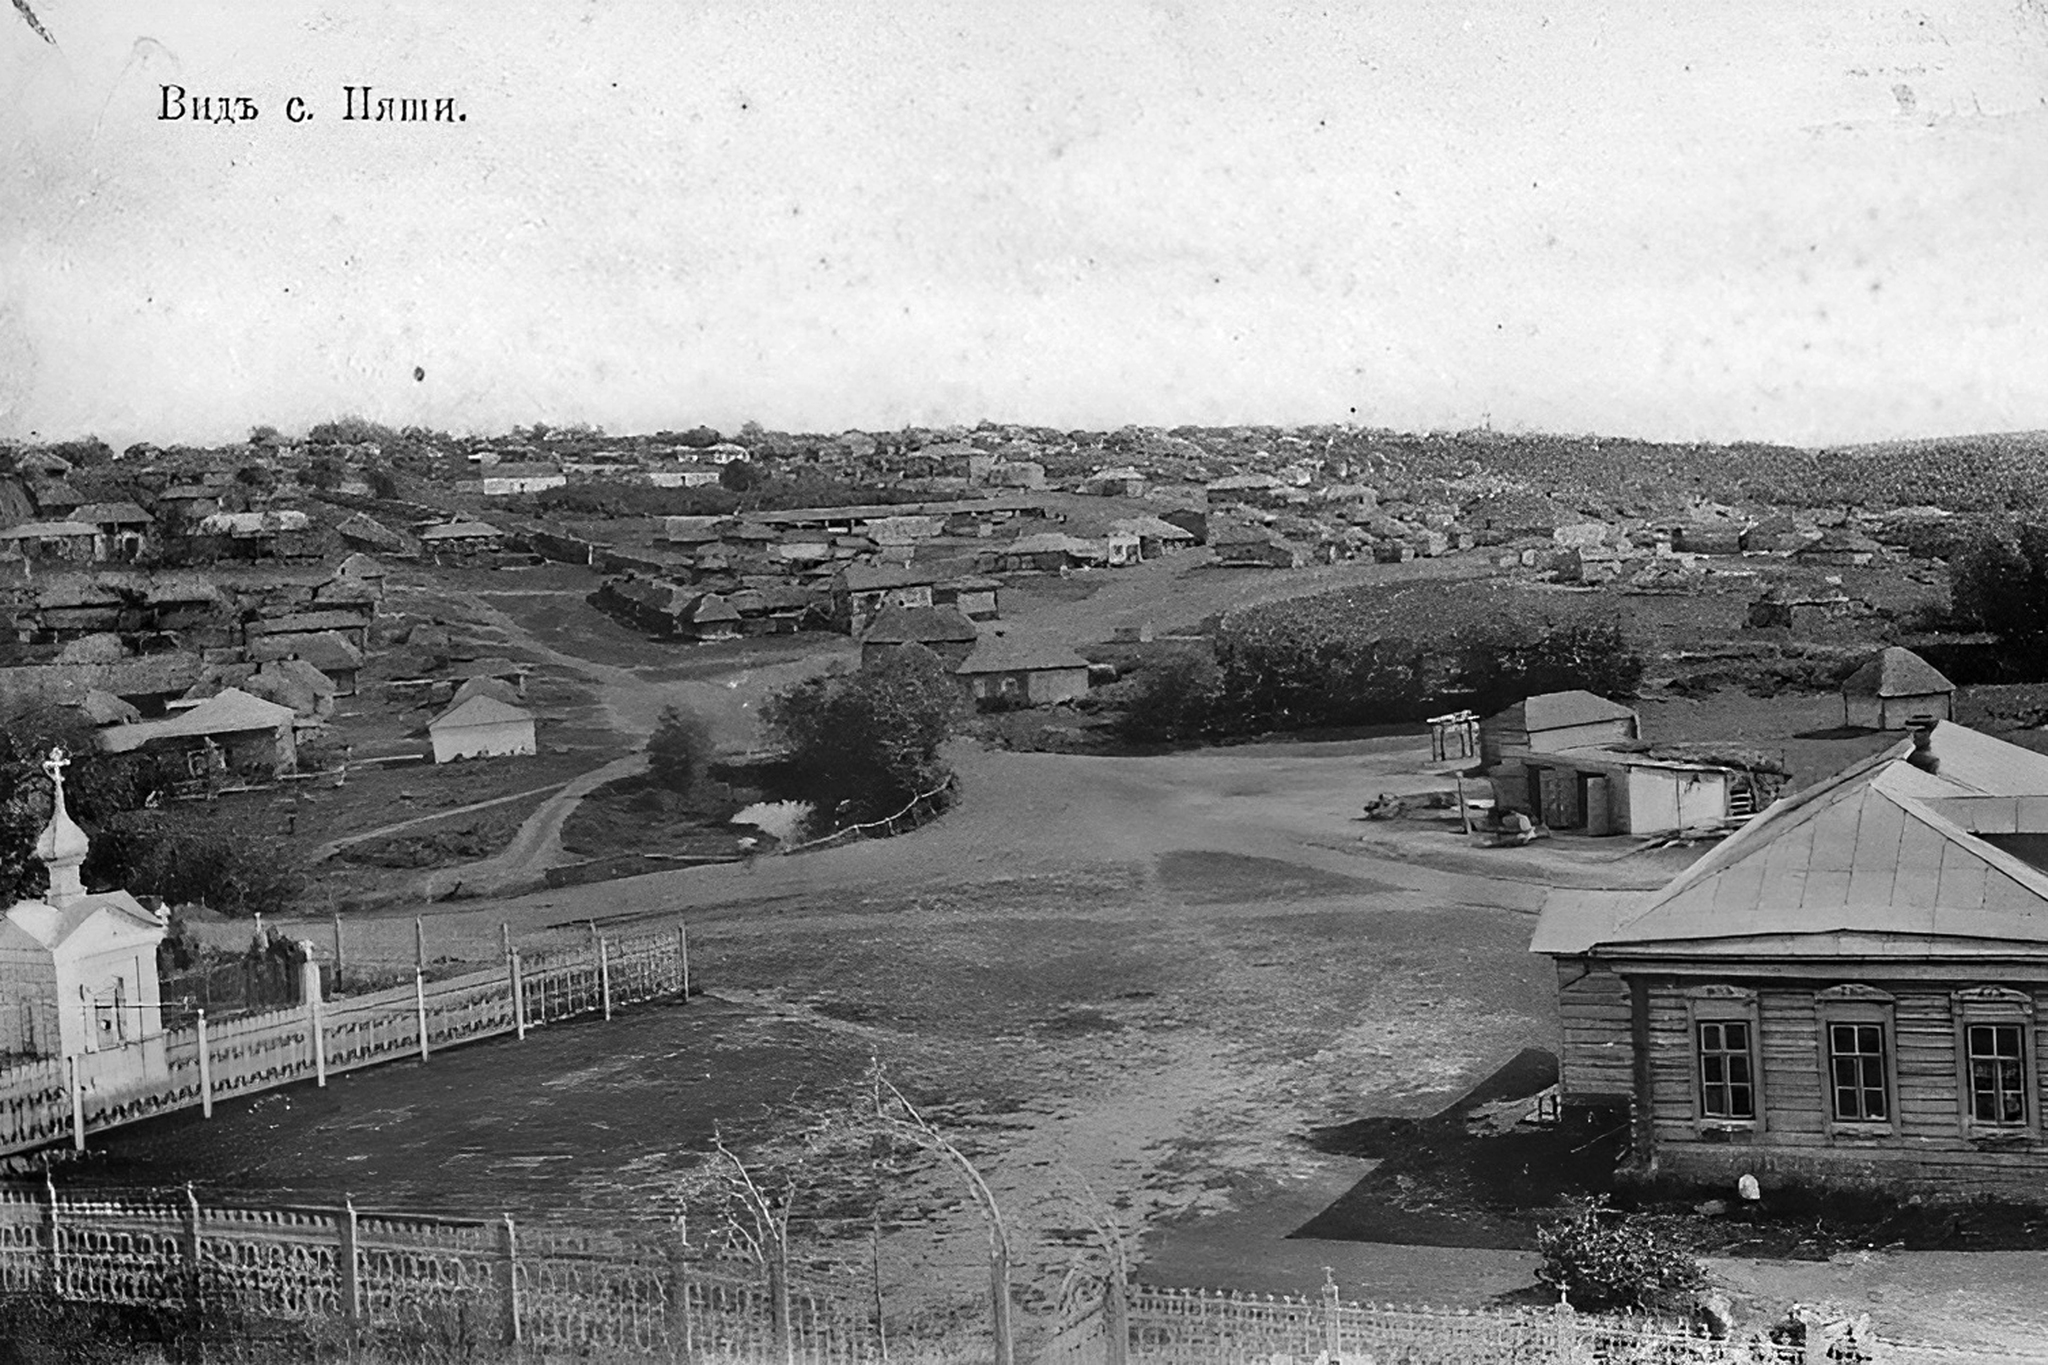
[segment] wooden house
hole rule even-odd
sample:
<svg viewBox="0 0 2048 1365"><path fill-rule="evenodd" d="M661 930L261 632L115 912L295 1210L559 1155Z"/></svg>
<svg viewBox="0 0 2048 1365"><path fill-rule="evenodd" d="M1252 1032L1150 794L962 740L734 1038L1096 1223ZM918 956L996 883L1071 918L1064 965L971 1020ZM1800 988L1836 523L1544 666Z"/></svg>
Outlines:
<svg viewBox="0 0 2048 1365"><path fill-rule="evenodd" d="M932 586L932 604L936 606L954 606L971 620L983 622L1000 616L1000 593L1002 585L999 580L978 576L965 576L941 581Z"/></svg>
<svg viewBox="0 0 2048 1365"><path fill-rule="evenodd" d="M701 593L687 603L677 615L679 633L699 641L734 639L742 632L742 617L722 596L712 593Z"/></svg>
<svg viewBox="0 0 2048 1365"><path fill-rule="evenodd" d="M1123 466L1096 471L1083 480L1080 491L1097 496L1138 498L1144 495L1148 487L1148 480L1144 473L1135 467Z"/></svg>
<svg viewBox="0 0 2048 1365"><path fill-rule="evenodd" d="M244 626L245 639L251 643L259 639L309 635L330 632L339 634L359 651L368 652L370 620L363 612L343 606L248 621Z"/></svg>
<svg viewBox="0 0 2048 1365"><path fill-rule="evenodd" d="M884 608L860 638L862 663L866 664L901 646L916 643L930 649L949 665L958 665L967 658L979 636L979 628L955 607L904 607L892 605Z"/></svg>
<svg viewBox="0 0 2048 1365"><path fill-rule="evenodd" d="M1311 557L1308 549L1263 526L1251 525L1229 525L1212 529L1208 542L1219 565L1297 568L1305 566Z"/></svg>
<svg viewBox="0 0 2048 1365"><path fill-rule="evenodd" d="M2039 1201L2048 1177L2048 1137L2041 1122L2048 996L2048 757L1942 721L1776 805L1657 891L1552 891L1531 947L1557 961L1562 1025L1560 1096L1570 1111L1629 1114L1631 1168L1729 1188L1744 1173L1770 1184L1876 1187L1895 1194L1999 1195Z"/></svg>
<svg viewBox="0 0 2048 1365"><path fill-rule="evenodd" d="M184 755L190 775L200 777L211 771L255 772L270 776L296 770L297 756L293 710L230 686L197 705L160 719L110 727L100 732L101 747L111 753L129 752L148 747Z"/></svg>
<svg viewBox="0 0 2048 1365"><path fill-rule="evenodd" d="M1138 538L1141 558L1148 560L1194 546L1197 542L1196 533L1184 527L1155 516L1143 516L1118 520L1111 523L1111 531L1134 535Z"/></svg>
<svg viewBox="0 0 2048 1365"><path fill-rule="evenodd" d="M67 520L23 523L0 532L0 547L13 548L31 562L47 562L58 561L85 564L95 559L98 529L90 524Z"/></svg>
<svg viewBox="0 0 2048 1365"><path fill-rule="evenodd" d="M1873 539L1846 527L1835 527L1825 531L1817 538L1793 552L1793 557L1803 564L1837 567L1861 566L1870 564L1883 553L1883 547Z"/></svg>
<svg viewBox="0 0 2048 1365"><path fill-rule="evenodd" d="M1101 544L1058 532L1042 532L1022 536L985 556L990 562L989 567L999 572L1058 572L1101 565L1107 561L1107 552Z"/></svg>
<svg viewBox="0 0 2048 1365"><path fill-rule="evenodd" d="M133 502L83 503L70 516L71 520L92 526L96 529L95 558L102 561L132 561L141 554L154 521L151 515Z"/></svg>
<svg viewBox="0 0 2048 1365"><path fill-rule="evenodd" d="M883 608L891 605L912 608L933 606L932 586L943 576L927 567L849 564L838 573L834 588L834 614L855 636L863 633Z"/></svg>
<svg viewBox="0 0 2048 1365"><path fill-rule="evenodd" d="M345 697L357 695L359 673L364 661L363 653L339 633L330 631L296 635L260 637L250 643L248 653L251 660L260 663L288 659L303 661L316 669L332 683L334 697Z"/></svg>
<svg viewBox="0 0 2048 1365"><path fill-rule="evenodd" d="M1919 716L1941 721L1951 719L1955 685L1918 654L1899 645L1884 648L1856 670L1841 686L1844 726L1875 730L1904 730Z"/></svg>
<svg viewBox="0 0 2048 1365"><path fill-rule="evenodd" d="M459 520L429 527L419 532L418 538L424 552L438 562L444 559L490 554L502 549L504 536L500 529L486 522L471 520Z"/></svg>
<svg viewBox="0 0 2048 1365"><path fill-rule="evenodd" d="M954 668L973 700L984 709L1006 706L1038 706L1070 701L1085 695L1089 687L1089 662L1064 645L995 628L981 635L965 658Z"/></svg>

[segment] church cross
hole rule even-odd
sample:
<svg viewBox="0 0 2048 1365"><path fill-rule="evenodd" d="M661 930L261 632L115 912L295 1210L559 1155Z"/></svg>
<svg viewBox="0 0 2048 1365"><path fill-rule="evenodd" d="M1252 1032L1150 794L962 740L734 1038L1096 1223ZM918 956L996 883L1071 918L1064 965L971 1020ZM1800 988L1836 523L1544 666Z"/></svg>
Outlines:
<svg viewBox="0 0 2048 1365"><path fill-rule="evenodd" d="M63 784L63 770L70 765L70 760L61 747L53 747L41 766L60 792Z"/></svg>

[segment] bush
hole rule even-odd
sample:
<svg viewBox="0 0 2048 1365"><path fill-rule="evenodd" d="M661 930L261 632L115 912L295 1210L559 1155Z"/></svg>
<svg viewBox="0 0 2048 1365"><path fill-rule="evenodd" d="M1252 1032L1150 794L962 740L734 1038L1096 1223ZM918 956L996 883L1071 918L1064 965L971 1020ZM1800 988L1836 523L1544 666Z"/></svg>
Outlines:
<svg viewBox="0 0 2048 1365"><path fill-rule="evenodd" d="M122 887L138 895L155 895L173 904L198 903L231 915L275 914L287 911L304 882L302 867L282 842L226 817L138 810L114 816L96 835L83 872L89 885Z"/></svg>
<svg viewBox="0 0 2048 1365"><path fill-rule="evenodd" d="M1131 682L1117 727L1120 736L1138 743L1172 742L1200 737L1210 729L1222 691L1222 675L1214 660L1199 652L1178 651L1150 663Z"/></svg>
<svg viewBox="0 0 2048 1365"><path fill-rule="evenodd" d="M1569 1200L1561 1217L1537 1230L1537 1249L1542 1258L1538 1280L1563 1293L1576 1308L1593 1311L1661 1307L1706 1285L1706 1275L1698 1261L1678 1247L1659 1241L1653 1231L1637 1216L1609 1209L1605 1196Z"/></svg>
<svg viewBox="0 0 2048 1365"><path fill-rule="evenodd" d="M2048 666L2048 525L2010 524L1990 528L1969 542L1951 563L1951 610L1958 623L1997 633L2009 656L2022 667L2023 676L2039 677Z"/></svg>
<svg viewBox="0 0 2048 1365"><path fill-rule="evenodd" d="M767 727L788 750L789 766L803 796L836 824L865 821L897 813L916 796L938 789L949 774L938 753L966 712L957 680L935 654L918 644L893 649L851 673L830 673L805 680L769 699L762 714Z"/></svg>
<svg viewBox="0 0 2048 1365"><path fill-rule="evenodd" d="M650 775L658 785L676 793L687 795L700 779L716 748L710 726L702 717L672 705L662 711L648 746Z"/></svg>
<svg viewBox="0 0 2048 1365"><path fill-rule="evenodd" d="M45 868L30 855L50 816L50 785L40 766L53 747L63 747L71 761L65 772L67 810L94 839L109 820L142 806L168 785L156 760L144 754L108 755L100 751L92 725L78 711L61 706L27 705L0 715L0 905L41 894L47 884ZM95 869L90 861L85 873L89 878Z"/></svg>

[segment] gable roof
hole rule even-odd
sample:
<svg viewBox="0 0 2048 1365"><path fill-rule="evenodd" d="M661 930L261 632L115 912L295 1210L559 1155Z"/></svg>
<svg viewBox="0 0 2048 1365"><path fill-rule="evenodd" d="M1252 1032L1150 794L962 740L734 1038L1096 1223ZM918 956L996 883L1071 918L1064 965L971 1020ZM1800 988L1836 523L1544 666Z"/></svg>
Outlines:
<svg viewBox="0 0 2048 1365"><path fill-rule="evenodd" d="M109 917L118 928L129 930L138 939L161 940L166 930L160 921L123 889L86 895L61 909L33 899L15 903L0 919L0 944L12 940L7 946L39 948L55 952L88 925L103 915Z"/></svg>
<svg viewBox="0 0 2048 1365"><path fill-rule="evenodd" d="M952 605L914 608L891 604L882 609L861 637L861 644L950 643L976 640L980 633L977 625Z"/></svg>
<svg viewBox="0 0 2048 1365"><path fill-rule="evenodd" d="M195 737L260 730L278 730L289 726L295 717L292 708L267 701L234 687L228 687L180 715L110 728L101 732L102 745L110 752L127 752L156 739L171 737Z"/></svg>
<svg viewBox="0 0 2048 1365"><path fill-rule="evenodd" d="M132 501L120 501L83 504L75 508L71 514L70 520L96 525L116 525L147 524L155 521L152 516Z"/></svg>
<svg viewBox="0 0 2048 1365"><path fill-rule="evenodd" d="M1088 669L1087 661L1065 645L1057 641L1005 631L991 631L980 636L971 652L954 670L958 674L976 674L1004 672L1025 672L1062 669Z"/></svg>
<svg viewBox="0 0 2048 1365"><path fill-rule="evenodd" d="M2048 873L1967 828L1987 806L1998 806L2004 830L2048 832L2048 757L1950 723L1939 723L1928 738L1934 772L1912 763L1915 741L1909 738L1774 806L1660 889L1604 901L1578 892L1554 892L1538 930L1539 951L1579 952L1596 946L1712 956L1753 956L1765 939L1771 956L1839 956L1858 942L1866 952L1910 942L1915 953L1941 952L1941 939L2048 944Z"/></svg>
<svg viewBox="0 0 2048 1365"><path fill-rule="evenodd" d="M510 722L533 722L533 713L480 691L452 704L428 722L429 731L446 728L489 725Z"/></svg>
<svg viewBox="0 0 2048 1365"><path fill-rule="evenodd" d="M99 532L95 526L71 520L23 523L0 532L0 540L21 540L96 536Z"/></svg>
<svg viewBox="0 0 2048 1365"><path fill-rule="evenodd" d="M513 685L487 674L467 677L454 691L447 707L442 708L444 714L460 704L476 696L487 696L515 708L519 707L517 692Z"/></svg>
<svg viewBox="0 0 2048 1365"><path fill-rule="evenodd" d="M1533 733L1621 719L1636 719L1636 713L1628 707L1584 690L1575 689L1532 696L1507 708L1490 719L1495 723Z"/></svg>
<svg viewBox="0 0 2048 1365"><path fill-rule="evenodd" d="M288 658L303 660L324 674L359 669L363 662L362 653L340 633L330 631L271 637L261 637L250 642L248 655L259 662Z"/></svg>
<svg viewBox="0 0 2048 1365"><path fill-rule="evenodd" d="M1891 646L1884 649L1867 661L1846 679L1840 688L1845 695L1891 697L1953 693L1956 686L1917 653L1900 646Z"/></svg>

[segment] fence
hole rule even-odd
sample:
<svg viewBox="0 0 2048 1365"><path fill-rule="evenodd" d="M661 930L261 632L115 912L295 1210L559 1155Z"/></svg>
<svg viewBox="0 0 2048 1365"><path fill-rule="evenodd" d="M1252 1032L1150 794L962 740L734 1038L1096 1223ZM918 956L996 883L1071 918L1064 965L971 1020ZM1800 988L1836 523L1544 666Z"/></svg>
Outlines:
<svg viewBox="0 0 2048 1365"><path fill-rule="evenodd" d="M1578 1314L1568 1308L1455 1310L1380 1306L1341 1301L1332 1283L1319 1299L1115 1286L1067 1301L1039 1358L1046 1365L1286 1365L1326 1360L1391 1365L1788 1365L1869 1359L1918 1365L1963 1365L1967 1362L2042 1365L2048 1357L2003 1355L1962 1348L1865 1340L1845 1352L1845 1344L1784 1345L1759 1338L1717 1340L1644 1319Z"/></svg>
<svg viewBox="0 0 2048 1365"><path fill-rule="evenodd" d="M698 1255L676 1235L664 1241L580 1229L363 1211L353 1208L205 1208L187 1191L157 1202L61 1199L47 1186L43 1192L0 1190L0 1292L48 1292L73 1301L221 1311L276 1321L332 1323L354 1333L458 1321L479 1336L546 1352L619 1351L677 1358L789 1360L806 1365L860 1365L880 1359L874 1326L863 1309L840 1297L793 1284L783 1294L754 1263Z"/></svg>
<svg viewBox="0 0 2048 1365"><path fill-rule="evenodd" d="M526 960L514 949L501 966L430 983L417 971L407 985L343 999L322 1000L317 986L305 992L307 1003L212 1025L202 1012L190 1027L173 1028L122 1046L0 1069L0 1155L68 1140L81 1150L89 1132L196 1106L210 1118L213 1102L311 1079L324 1086L327 1075L406 1057L428 1058L434 1050L593 1013L609 1019L615 1007L689 992L688 933L681 925L669 931L612 939L594 935L583 946L550 951Z"/></svg>
<svg viewBox="0 0 2048 1365"><path fill-rule="evenodd" d="M782 853L791 854L817 849L849 837L865 837L873 831L881 831L884 838L914 830L936 815L940 808L937 803L942 796L956 787L957 778L949 774L945 781L931 791L917 795L901 810L878 820L847 826L816 839L783 848Z"/></svg>

